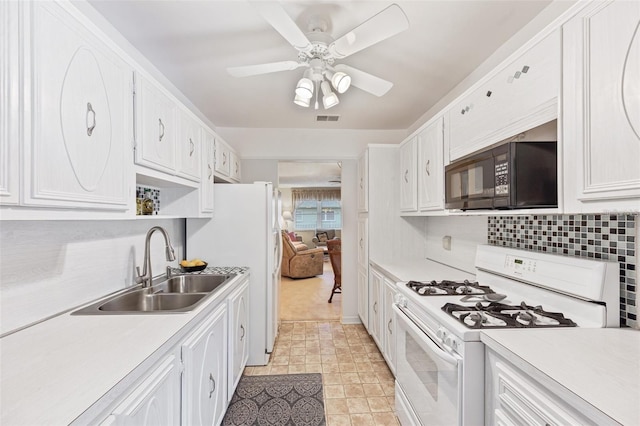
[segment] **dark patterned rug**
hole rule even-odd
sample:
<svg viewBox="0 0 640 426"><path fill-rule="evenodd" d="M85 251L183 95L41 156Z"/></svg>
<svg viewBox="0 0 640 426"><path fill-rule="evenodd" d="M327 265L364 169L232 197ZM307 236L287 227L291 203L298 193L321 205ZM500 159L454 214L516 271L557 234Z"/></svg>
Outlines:
<svg viewBox="0 0 640 426"><path fill-rule="evenodd" d="M279 425L312 426L320 426L325 425L322 382L322 375L320 373L304 374L274 375L258 376L242 376L229 405L222 424L228 426L248 426L252 425L265 426Z"/></svg>

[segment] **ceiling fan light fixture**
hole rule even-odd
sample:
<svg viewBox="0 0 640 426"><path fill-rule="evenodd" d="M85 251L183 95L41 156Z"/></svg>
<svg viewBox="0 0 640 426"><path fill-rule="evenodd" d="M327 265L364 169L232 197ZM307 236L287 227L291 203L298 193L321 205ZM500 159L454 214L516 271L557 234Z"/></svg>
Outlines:
<svg viewBox="0 0 640 426"><path fill-rule="evenodd" d="M299 106L307 108L310 106L310 102L311 98L304 98L296 94L294 98L294 103Z"/></svg>
<svg viewBox="0 0 640 426"><path fill-rule="evenodd" d="M305 99L311 99L313 95L313 81L306 77L302 77L298 82L295 90L296 96Z"/></svg>
<svg viewBox="0 0 640 426"><path fill-rule="evenodd" d="M336 94L331 91L331 87L327 81L323 81L321 84L321 88L323 95L323 100L322 98L324 109L328 109L338 104L339 100Z"/></svg>
<svg viewBox="0 0 640 426"><path fill-rule="evenodd" d="M336 71L331 77L331 82L336 91L341 94L346 92L350 86L351 82L351 77L347 74L341 71Z"/></svg>

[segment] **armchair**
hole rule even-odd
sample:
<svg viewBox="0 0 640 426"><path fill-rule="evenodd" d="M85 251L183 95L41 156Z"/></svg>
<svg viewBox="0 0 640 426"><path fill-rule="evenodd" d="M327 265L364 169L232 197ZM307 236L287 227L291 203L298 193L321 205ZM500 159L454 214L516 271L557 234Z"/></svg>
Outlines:
<svg viewBox="0 0 640 426"><path fill-rule="evenodd" d="M290 239L283 230L282 241L283 248L282 253L282 266L281 275L286 277L295 278L307 278L323 274L323 248L308 249L302 244L296 246Z"/></svg>
<svg viewBox="0 0 640 426"><path fill-rule="evenodd" d="M327 241L330 240L335 239L336 235L335 229L316 229L316 236L312 240L316 247L327 247Z"/></svg>

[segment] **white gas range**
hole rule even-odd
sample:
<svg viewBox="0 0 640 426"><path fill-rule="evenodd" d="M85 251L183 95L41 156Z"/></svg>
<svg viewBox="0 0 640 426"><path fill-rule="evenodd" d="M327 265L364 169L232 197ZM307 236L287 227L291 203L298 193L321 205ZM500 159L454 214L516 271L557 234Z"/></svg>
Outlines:
<svg viewBox="0 0 640 426"><path fill-rule="evenodd" d="M521 329L545 327L582 327L595 328L619 326L619 265L615 263L483 245L478 247L476 255L476 281L448 282L444 281L397 283L398 294L394 308L396 323L396 409L402 425L480 425L484 424L484 345L479 341L482 329Z"/></svg>

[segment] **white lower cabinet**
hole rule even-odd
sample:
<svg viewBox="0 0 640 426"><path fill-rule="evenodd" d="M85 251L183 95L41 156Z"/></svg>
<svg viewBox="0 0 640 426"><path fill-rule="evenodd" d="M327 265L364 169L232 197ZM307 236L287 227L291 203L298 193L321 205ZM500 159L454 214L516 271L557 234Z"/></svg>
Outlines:
<svg viewBox="0 0 640 426"><path fill-rule="evenodd" d="M384 277L383 292L382 301L383 299L383 315L382 334L384 335L383 342L383 349L382 353L392 371L395 375L396 349L395 339L396 331L393 310L393 306L397 292L396 292L394 282L386 277Z"/></svg>
<svg viewBox="0 0 640 426"><path fill-rule="evenodd" d="M563 400L562 396L556 394L498 354L490 349L486 349L485 387L485 425L591 425L602 424L602 418L598 419L595 412L587 407L575 407Z"/></svg>
<svg viewBox="0 0 640 426"><path fill-rule="evenodd" d="M247 327L249 316L247 307L248 299L248 283L245 283L230 296L228 300L228 305L230 322L229 345L229 367L228 388L227 399L230 400L242 374L244 368L248 360L248 342Z"/></svg>
<svg viewBox="0 0 640 426"><path fill-rule="evenodd" d="M188 425L215 425L220 424L225 413L227 402L227 346L223 343L227 342L227 324L226 305L222 304L182 345L181 349L184 368L182 390L182 423Z"/></svg>
<svg viewBox="0 0 640 426"><path fill-rule="evenodd" d="M358 268L358 280L357 284L358 288L358 314L364 326L369 330L369 322L368 309L369 304L368 299L368 283L367 270L362 268Z"/></svg>
<svg viewBox="0 0 640 426"><path fill-rule="evenodd" d="M179 424L180 420L180 394L179 390L180 376L179 359L175 354L171 354L156 367L146 377L130 394L127 398L116 407L111 414L100 426L112 425L116 426L141 425L155 426L164 425L169 426Z"/></svg>
<svg viewBox="0 0 640 426"><path fill-rule="evenodd" d="M382 314L383 310L381 302L381 287L382 289L384 279L380 272L373 268L370 268L369 279L369 332L372 337L380 349L382 350L383 346L383 337L381 333Z"/></svg>

